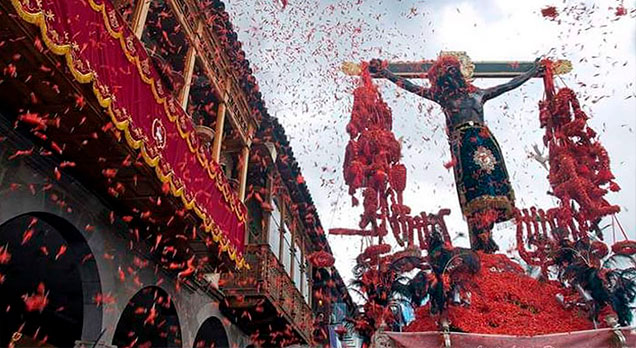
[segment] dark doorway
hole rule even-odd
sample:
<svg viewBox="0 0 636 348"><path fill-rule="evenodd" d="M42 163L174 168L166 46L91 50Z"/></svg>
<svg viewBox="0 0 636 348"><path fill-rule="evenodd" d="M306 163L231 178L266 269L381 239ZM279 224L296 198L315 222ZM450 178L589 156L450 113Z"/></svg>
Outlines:
<svg viewBox="0 0 636 348"><path fill-rule="evenodd" d="M112 343L119 347L181 347L181 333L177 313L171 298L163 289L154 286L150 286L140 290L133 296L124 310L119 320Z"/></svg>
<svg viewBox="0 0 636 348"><path fill-rule="evenodd" d="M82 339L84 317L88 314L97 330L101 327L101 311L84 298L91 298L93 294L84 293L99 288L99 279L93 256L83 236L66 220L49 214L35 213L13 218L0 226L0 308L0 346L7 346L14 332L21 332L24 341L38 341L58 347L73 347L76 340ZM93 279L86 281L93 284L84 286L85 278L89 275ZM96 337L84 337L91 340Z"/></svg>
<svg viewBox="0 0 636 348"><path fill-rule="evenodd" d="M210 317L203 322L196 335L194 346L196 348L225 348L229 347L229 344L225 329L221 321L215 317Z"/></svg>

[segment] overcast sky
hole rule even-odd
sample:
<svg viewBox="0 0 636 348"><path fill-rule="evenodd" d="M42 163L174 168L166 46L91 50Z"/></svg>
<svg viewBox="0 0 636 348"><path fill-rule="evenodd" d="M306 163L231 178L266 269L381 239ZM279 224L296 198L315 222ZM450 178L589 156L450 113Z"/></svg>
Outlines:
<svg viewBox="0 0 636 348"><path fill-rule="evenodd" d="M228 0L228 9L258 80L270 113L284 125L316 205L325 230L336 227L356 227L362 207L353 208L342 178L342 161L348 138L345 127L349 119L356 80L341 73L339 68L343 61L359 61L374 58L393 60L418 60L434 58L442 50L466 51L474 61L491 60L530 61L541 55L572 60L574 71L556 82L574 89L591 119L589 123L599 134L600 140L610 154L612 169L622 190L607 196L610 202L622 206L618 217L631 238L636 238L636 139L636 90L636 1L588 1L521 1L499 0L462 1L353 0L345 1L289 0L284 10L278 0ZM444 129L444 117L439 106L398 89L387 81L378 81L384 98L393 109L395 137L403 137L403 163L409 168L405 202L415 211L435 212L445 206L453 211L447 222L452 234L466 233L467 228L460 211L452 172L442 166L451 159ZM541 79L534 79L523 86L486 104L485 120L501 146L516 194L518 207L554 207L557 202L548 196L547 171L527 155L533 144L542 145L544 130L539 128L537 104L543 93ZM336 265L347 282L361 246L360 238L329 236L336 259ZM515 231L504 228L494 235L504 249L512 245ZM555 5L560 14L555 21L542 17L540 10L548 5ZM504 81L479 79L474 84L483 87ZM629 14L617 18L615 8L623 3ZM459 236L454 244L468 246L467 239Z"/></svg>

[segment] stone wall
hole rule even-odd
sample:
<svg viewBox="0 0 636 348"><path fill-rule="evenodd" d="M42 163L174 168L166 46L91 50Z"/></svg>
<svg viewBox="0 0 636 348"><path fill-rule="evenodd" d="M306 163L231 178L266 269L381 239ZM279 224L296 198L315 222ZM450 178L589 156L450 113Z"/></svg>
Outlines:
<svg viewBox="0 0 636 348"><path fill-rule="evenodd" d="M161 271L155 263L147 258L143 245L132 245L128 237L128 226L121 220L111 223L109 205L74 178L64 173L58 181L54 174L55 165L51 160L36 154L9 159L18 150L30 149L33 145L24 137L14 132L0 114L0 224L25 214L35 214L45 219L49 217L61 218L83 237L95 260L93 268L80 267L84 297L84 318L81 341L93 342L101 335L99 342L109 346L111 342L121 314L131 297L144 287L156 286L166 291L173 300L179 320L183 347L192 347L198 330L202 323L211 316L218 317L223 324L231 347L244 347L248 345L248 337L220 313L218 300L200 290L194 290L182 286L179 291L175 288L174 277ZM98 307L95 303L95 297L101 295L114 299ZM120 268L124 270L131 266L135 271L131 274L125 272L125 280L121 280L119 274ZM135 257L149 263L144 267L135 267Z"/></svg>

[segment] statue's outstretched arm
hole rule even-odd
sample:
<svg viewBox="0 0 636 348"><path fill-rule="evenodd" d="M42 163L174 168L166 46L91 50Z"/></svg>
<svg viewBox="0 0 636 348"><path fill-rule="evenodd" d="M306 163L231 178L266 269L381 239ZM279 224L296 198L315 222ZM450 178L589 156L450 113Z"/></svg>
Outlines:
<svg viewBox="0 0 636 348"><path fill-rule="evenodd" d="M435 101L432 93L429 88L417 85L411 82L407 79L400 77L394 74L387 69L382 67L381 61L375 59L371 61L369 68L371 73L377 74L379 76L387 79L394 83L399 87L413 93L430 100Z"/></svg>
<svg viewBox="0 0 636 348"><path fill-rule="evenodd" d="M498 85L484 90L483 100L484 102L490 99L492 99L504 93L516 88L520 86L531 78L537 76L542 70L542 66L540 63L539 59L536 59L533 68L523 74L518 76L503 84Z"/></svg>

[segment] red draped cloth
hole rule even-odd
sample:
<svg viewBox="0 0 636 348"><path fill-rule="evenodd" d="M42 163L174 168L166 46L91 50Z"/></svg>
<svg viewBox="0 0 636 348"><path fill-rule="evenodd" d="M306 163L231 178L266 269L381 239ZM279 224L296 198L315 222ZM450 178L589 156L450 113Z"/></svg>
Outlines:
<svg viewBox="0 0 636 348"><path fill-rule="evenodd" d="M134 35L108 0L10 0L21 18L39 27L45 44L53 53L65 56L67 64L76 80L82 83L91 83L95 94L117 128L124 133L128 144L141 152L146 163L154 168L157 176L174 196L181 198L186 209L192 210L201 218L203 227L241 269L245 264L241 254L243 250L246 219L246 209L231 188L216 162L212 161L199 145L197 136L189 117L164 87L143 45Z"/></svg>
<svg viewBox="0 0 636 348"><path fill-rule="evenodd" d="M458 333L448 333L452 347L476 347L487 348L491 347L506 348L568 348L572 347L583 348L592 348L617 346L614 340L616 339L612 329L593 330L554 334L535 336L516 336ZM442 332L421 332L411 333L385 332L389 337L404 348L429 347L444 347L444 337ZM623 347L636 347L636 334L628 328L621 328L620 331L626 339Z"/></svg>

